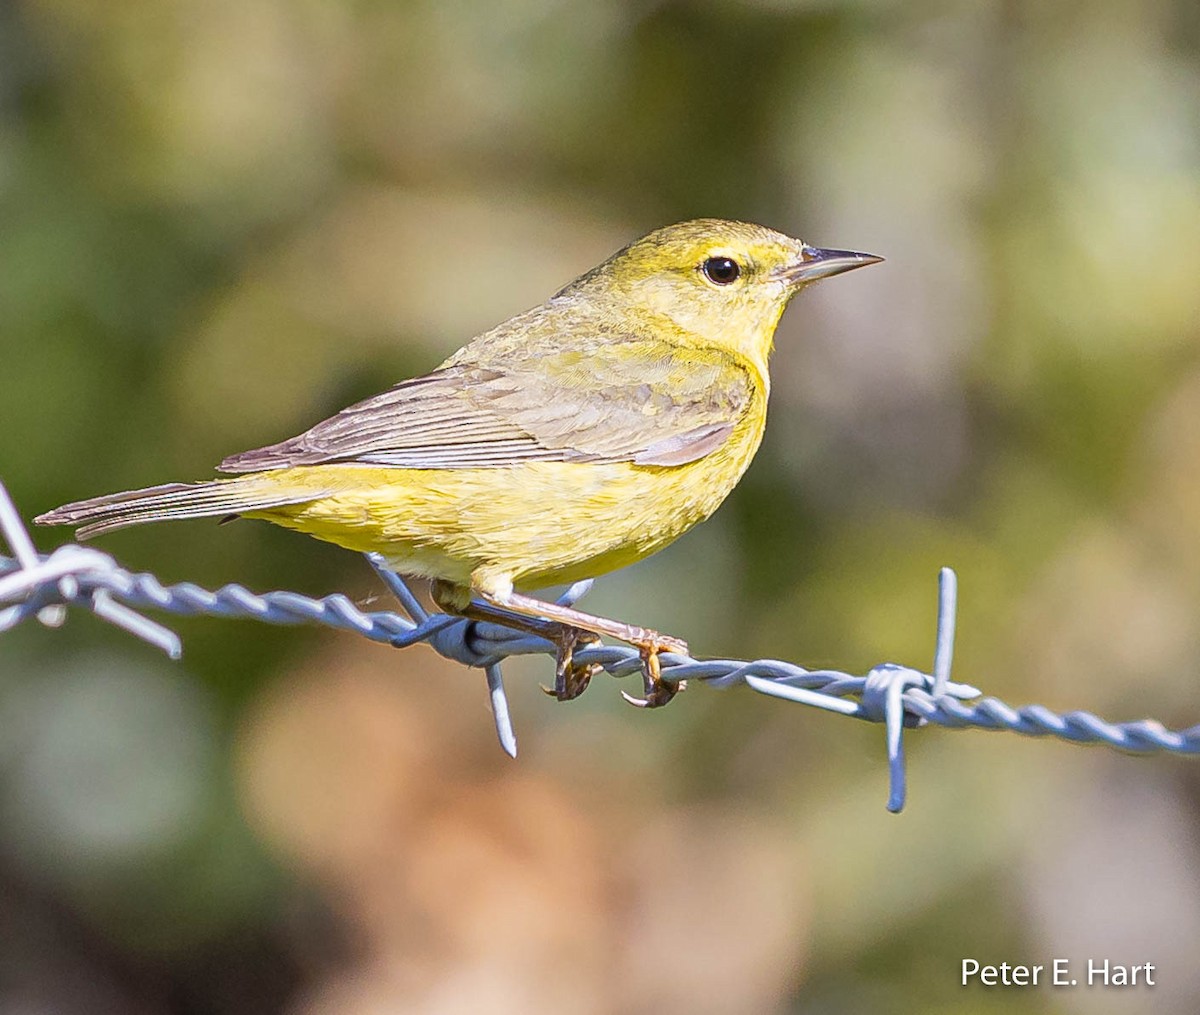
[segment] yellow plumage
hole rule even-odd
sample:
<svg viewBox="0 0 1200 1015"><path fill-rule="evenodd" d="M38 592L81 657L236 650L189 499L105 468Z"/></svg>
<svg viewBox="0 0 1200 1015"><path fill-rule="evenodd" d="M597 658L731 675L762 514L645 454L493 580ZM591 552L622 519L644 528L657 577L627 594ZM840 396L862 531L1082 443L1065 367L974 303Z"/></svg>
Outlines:
<svg viewBox="0 0 1200 1015"><path fill-rule="evenodd" d="M657 652L686 650L676 639L527 598L522 591L599 575L644 558L709 516L735 486L758 448L764 431L769 387L768 361L778 320L793 295L814 280L880 260L872 255L818 249L758 225L699 219L653 232L580 277L542 304L477 337L434 370L344 410L291 440L229 457L220 467L237 478L147 488L66 505L36 519L43 524L82 523L80 537L144 522L235 514L269 521L357 551L381 553L399 572L435 579L435 596L445 607L474 616L498 616L556 639L560 646L556 693L561 700L578 695L591 674L571 665L573 647L599 631L641 645L646 662L647 704L663 704L675 692L658 678Z"/></svg>
<svg viewBox="0 0 1200 1015"><path fill-rule="evenodd" d="M533 590L607 573L647 557L713 513L740 478L761 441L766 414L748 413L725 444L709 455L681 466L641 466L628 463L583 464L558 462L532 462L510 467L444 470L393 470L352 465L320 465L266 474L262 478L294 489L307 484L328 493L311 503L247 513L360 552L380 552L400 572L470 586L474 572L478 581L492 575L506 575L518 589Z"/></svg>

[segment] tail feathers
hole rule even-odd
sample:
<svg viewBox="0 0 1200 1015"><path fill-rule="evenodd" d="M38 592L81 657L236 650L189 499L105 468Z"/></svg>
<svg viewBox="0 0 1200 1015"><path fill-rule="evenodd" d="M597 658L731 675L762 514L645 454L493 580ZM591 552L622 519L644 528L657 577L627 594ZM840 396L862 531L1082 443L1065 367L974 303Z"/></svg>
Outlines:
<svg viewBox="0 0 1200 1015"><path fill-rule="evenodd" d="M79 525L76 534L80 540L119 529L153 522L239 514L310 502L324 496L324 491L280 490L256 478L221 480L188 484L174 483L97 497L64 505L35 518L35 522L44 525Z"/></svg>

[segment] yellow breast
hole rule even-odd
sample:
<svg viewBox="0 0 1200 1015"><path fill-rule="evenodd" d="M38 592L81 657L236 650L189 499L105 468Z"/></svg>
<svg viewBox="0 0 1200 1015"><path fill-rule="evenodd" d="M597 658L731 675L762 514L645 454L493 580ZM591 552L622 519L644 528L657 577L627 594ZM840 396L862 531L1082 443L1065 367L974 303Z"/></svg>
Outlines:
<svg viewBox="0 0 1200 1015"><path fill-rule="evenodd" d="M276 478L289 486L333 491L312 502L253 515L356 551L382 553L397 571L466 585L477 568L509 577L518 589L534 589L600 575L647 557L713 513L737 483L759 446L765 425L765 394L755 398L727 440L711 454L677 467L536 461L499 468L422 470L351 464L331 464L279 470Z"/></svg>

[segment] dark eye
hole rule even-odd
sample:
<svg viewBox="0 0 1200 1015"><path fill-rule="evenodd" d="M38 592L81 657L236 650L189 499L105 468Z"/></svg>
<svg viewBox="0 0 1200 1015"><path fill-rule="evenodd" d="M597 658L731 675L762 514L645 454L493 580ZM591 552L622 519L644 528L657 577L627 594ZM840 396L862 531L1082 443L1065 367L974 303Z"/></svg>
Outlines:
<svg viewBox="0 0 1200 1015"><path fill-rule="evenodd" d="M741 273L741 269L738 262L728 257L714 256L704 261L701 268L705 276L713 283L719 285L728 285L737 280Z"/></svg>

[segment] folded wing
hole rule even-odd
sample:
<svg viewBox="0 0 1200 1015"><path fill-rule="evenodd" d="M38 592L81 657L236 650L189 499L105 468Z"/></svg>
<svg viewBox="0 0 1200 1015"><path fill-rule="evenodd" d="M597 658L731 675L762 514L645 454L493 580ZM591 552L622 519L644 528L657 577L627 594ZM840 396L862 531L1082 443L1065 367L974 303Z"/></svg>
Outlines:
<svg viewBox="0 0 1200 1015"><path fill-rule="evenodd" d="M750 374L743 365L720 350L682 348L655 340L607 337L603 344L582 348L504 349L502 357L469 347L433 373L400 383L388 391L351 406L290 440L230 457L221 464L222 471L238 473L339 461L413 468L447 469L508 466L527 461L631 462L650 465L677 465L698 459L722 445L754 397Z"/></svg>

